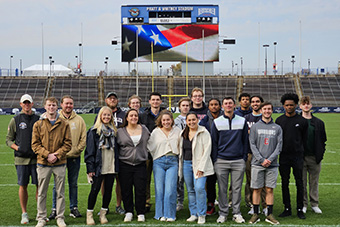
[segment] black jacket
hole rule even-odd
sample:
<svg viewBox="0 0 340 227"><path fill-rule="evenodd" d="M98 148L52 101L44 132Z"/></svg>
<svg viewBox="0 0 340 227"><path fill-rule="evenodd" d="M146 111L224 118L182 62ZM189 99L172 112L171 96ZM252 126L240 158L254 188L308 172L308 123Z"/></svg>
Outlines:
<svg viewBox="0 0 340 227"><path fill-rule="evenodd" d="M151 133L156 126L155 121L157 118L151 112L151 107L147 107L144 112L140 115L140 123L144 125L148 128L149 132ZM159 112L160 112L166 108L161 107L160 108Z"/></svg>
<svg viewBox="0 0 340 227"><path fill-rule="evenodd" d="M323 158L325 152L325 148L326 144L325 143L327 140L324 122L318 118L312 115L311 124L315 129L315 136L314 141L315 153L316 163L319 164Z"/></svg>

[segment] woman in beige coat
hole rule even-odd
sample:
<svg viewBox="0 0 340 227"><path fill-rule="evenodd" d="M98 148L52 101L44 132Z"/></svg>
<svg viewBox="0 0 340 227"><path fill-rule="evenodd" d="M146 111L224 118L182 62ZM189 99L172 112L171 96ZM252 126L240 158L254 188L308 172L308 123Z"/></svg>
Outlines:
<svg viewBox="0 0 340 227"><path fill-rule="evenodd" d="M198 218L198 224L204 224L207 207L206 204L207 197L205 189L206 177L214 174L213 164L210 156L211 152L211 140L210 133L202 126L198 125L199 120L196 113L188 112L186 119L186 127L181 133L180 141L179 170L179 176L184 177L184 181L186 185L188 194L189 206L191 216L186 220L189 222L195 222Z"/></svg>

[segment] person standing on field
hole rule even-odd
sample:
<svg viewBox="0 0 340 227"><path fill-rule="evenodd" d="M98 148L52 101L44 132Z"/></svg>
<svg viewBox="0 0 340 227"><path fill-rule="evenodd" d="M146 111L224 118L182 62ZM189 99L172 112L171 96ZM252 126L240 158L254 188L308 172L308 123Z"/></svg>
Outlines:
<svg viewBox="0 0 340 227"><path fill-rule="evenodd" d="M309 183L309 198L311 206L312 211L318 214L322 214L322 210L319 207L319 192L318 188L320 171L321 171L321 162L323 158L325 151L326 142L327 140L324 122L315 116L311 113L312 103L309 96L305 96L300 99L300 107L302 111L302 115L308 122L308 130L307 145L304 154L303 179L304 188L303 211L305 214L308 206L307 185L307 180Z"/></svg>
<svg viewBox="0 0 340 227"><path fill-rule="evenodd" d="M44 105L46 111L34 125L33 127L32 142L32 149L37 155L38 192L37 213L37 218L38 222L36 227L42 227L46 225L47 215L46 202L48 189L51 176L53 174L56 187L56 193L57 197L56 206L56 214L57 225L60 227L67 227L64 221L65 201L65 185L66 163L67 159L66 154L71 150L72 146L71 133L69 124L61 118L57 111L58 107L58 100L54 97L45 98Z"/></svg>
<svg viewBox="0 0 340 227"><path fill-rule="evenodd" d="M37 158L31 147L32 131L34 123L39 120L39 116L35 114L32 110L33 105L33 101L32 97L28 94L24 94L20 100L20 105L22 109L19 114L12 118L8 126L8 130L6 138L6 144L14 150L15 162L14 160L17 173L19 189L19 196L20 204L22 212L21 219L21 224L29 224L29 218L27 212L28 192L27 187L29 183L29 179L31 178L32 184L38 185L36 167ZM37 186L36 195L36 200L38 193L38 188Z"/></svg>
<svg viewBox="0 0 340 227"><path fill-rule="evenodd" d="M82 217L82 216L78 209L78 178L80 167L80 159L81 153L84 149L86 145L86 125L82 117L76 114L76 113L73 109L74 105L74 101L73 97L69 95L64 95L61 100L61 104L62 110L59 111L59 117L69 123L71 131L72 145L71 151L67 153L67 166L66 164L68 175L69 192L70 208L70 216L74 218ZM52 211L48 219L54 219L56 216L56 191L54 185L53 190Z"/></svg>
<svg viewBox="0 0 340 227"><path fill-rule="evenodd" d="M272 118L273 106L270 102L264 102L260 108L262 115L261 119L251 127L249 139L252 153L251 168L251 187L253 191L252 201L254 212L249 222L250 224L254 224L260 221L259 214L259 206L261 198L261 192L265 187L266 193L267 191L265 201L268 207L268 212L265 221L272 224L280 224L273 215L274 194L273 190L276 186L278 174L278 166L277 160L282 148L282 130L280 126L274 123Z"/></svg>

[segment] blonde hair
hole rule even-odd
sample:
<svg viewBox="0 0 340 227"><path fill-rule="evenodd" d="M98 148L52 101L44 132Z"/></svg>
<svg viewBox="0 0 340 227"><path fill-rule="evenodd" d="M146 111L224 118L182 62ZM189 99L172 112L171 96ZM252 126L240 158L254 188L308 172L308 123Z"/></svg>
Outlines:
<svg viewBox="0 0 340 227"><path fill-rule="evenodd" d="M172 121L171 127L172 126L174 125L174 120L172 112L171 112L168 110L165 109L161 111L155 122L157 127L161 128L163 127L162 124L162 117L165 115L169 115Z"/></svg>
<svg viewBox="0 0 340 227"><path fill-rule="evenodd" d="M103 113L105 110L109 110L111 114L111 119L108 125L110 128L114 130L114 131L116 135L117 129L114 123L113 115L112 111L109 107L105 106L103 106L100 110L97 116L96 122L95 123L93 127L95 129L97 129L97 131L96 131L99 136L101 132L101 130L103 123L101 119L101 117Z"/></svg>

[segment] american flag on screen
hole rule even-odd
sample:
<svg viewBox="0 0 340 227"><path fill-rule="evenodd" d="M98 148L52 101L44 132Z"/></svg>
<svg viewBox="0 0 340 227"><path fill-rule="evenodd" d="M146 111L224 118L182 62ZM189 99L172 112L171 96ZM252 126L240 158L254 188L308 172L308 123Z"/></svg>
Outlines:
<svg viewBox="0 0 340 227"><path fill-rule="evenodd" d="M218 25L206 25L191 24L187 25L122 25L122 61L127 62L136 61L136 34L138 34L138 61L151 61L151 42L153 45L154 61L185 61L187 52L189 61L202 61L203 59L206 61L218 61ZM203 29L204 31L204 58L203 55ZM186 49L186 43L188 43L188 52Z"/></svg>

